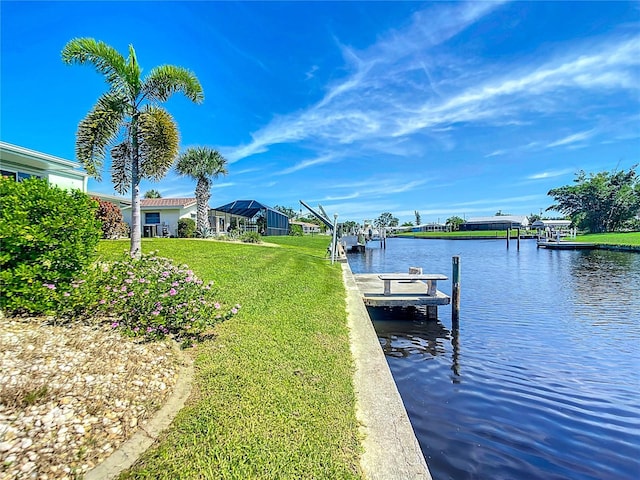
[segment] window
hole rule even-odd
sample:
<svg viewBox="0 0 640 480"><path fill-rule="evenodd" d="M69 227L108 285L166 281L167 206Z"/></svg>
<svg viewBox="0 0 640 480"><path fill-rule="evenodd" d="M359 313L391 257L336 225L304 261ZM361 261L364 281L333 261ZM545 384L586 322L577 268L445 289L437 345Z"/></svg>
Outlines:
<svg viewBox="0 0 640 480"><path fill-rule="evenodd" d="M160 224L160 213L158 212L146 212L145 215L145 224Z"/></svg>
<svg viewBox="0 0 640 480"><path fill-rule="evenodd" d="M16 172L8 171L4 170L0 170L0 175L3 177L10 178L14 180L16 180Z"/></svg>

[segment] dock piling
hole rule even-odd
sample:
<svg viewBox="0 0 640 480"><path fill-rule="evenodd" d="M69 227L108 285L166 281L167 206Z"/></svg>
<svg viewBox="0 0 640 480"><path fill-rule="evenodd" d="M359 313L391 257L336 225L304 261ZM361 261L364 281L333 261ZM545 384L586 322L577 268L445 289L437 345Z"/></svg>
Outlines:
<svg viewBox="0 0 640 480"><path fill-rule="evenodd" d="M460 256L452 256L452 303L451 301L452 308L452 328L457 329L459 324L460 296Z"/></svg>

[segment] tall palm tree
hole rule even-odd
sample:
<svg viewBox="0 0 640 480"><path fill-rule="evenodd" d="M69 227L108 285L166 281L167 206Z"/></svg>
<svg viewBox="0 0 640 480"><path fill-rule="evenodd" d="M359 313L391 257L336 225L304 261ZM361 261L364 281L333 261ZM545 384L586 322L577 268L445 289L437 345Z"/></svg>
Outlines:
<svg viewBox="0 0 640 480"><path fill-rule="evenodd" d="M62 52L62 61L67 64L92 64L98 72L104 75L108 86L108 91L101 95L93 108L79 124L76 141L76 156L90 175L99 180L107 148L111 146L111 172L115 189L120 193L125 193L131 188L132 201L131 254L136 257L141 253L140 182L143 178L158 180L163 177L171 166L178 153L179 135L177 126L172 116L158 104L165 101L174 93L180 92L195 103L201 103L204 98L202 88L195 74L184 68L171 65L164 65L153 68L143 79L133 46L129 45L129 55L126 59L113 48L103 42L88 38L76 38L67 43Z"/></svg>
<svg viewBox="0 0 640 480"><path fill-rule="evenodd" d="M213 180L220 175L226 175L228 172L226 167L227 161L217 150L206 147L191 147L179 156L176 166L178 173L184 176L189 176L197 181L195 193L197 201L197 210L196 227L198 231L202 232L210 228L208 213L208 203L211 196L210 192Z"/></svg>

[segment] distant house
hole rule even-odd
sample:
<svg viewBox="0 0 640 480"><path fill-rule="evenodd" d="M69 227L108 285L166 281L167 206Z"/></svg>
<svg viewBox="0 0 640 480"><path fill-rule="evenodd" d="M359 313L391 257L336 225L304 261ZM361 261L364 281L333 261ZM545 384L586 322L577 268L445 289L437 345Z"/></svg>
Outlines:
<svg viewBox="0 0 640 480"><path fill-rule="evenodd" d="M46 179L51 184L66 189L76 189L86 193L88 174L81 169L81 165L77 162L65 159L4 142L0 142L0 172L3 177L8 177L18 181L33 177Z"/></svg>
<svg viewBox="0 0 640 480"><path fill-rule="evenodd" d="M470 231L473 230L505 230L508 228L529 228L529 219L525 216L505 215L503 216L499 216L479 217L471 218L460 225L460 230Z"/></svg>
<svg viewBox="0 0 640 480"><path fill-rule="evenodd" d="M153 199L141 199L140 213L141 215L141 232L144 237L167 236L177 236L178 220L186 218L196 219L197 211L197 205L196 198L157 198ZM123 208L123 216L125 221L131 226L131 213L132 209L130 205Z"/></svg>
<svg viewBox="0 0 640 480"><path fill-rule="evenodd" d="M303 234L311 234L320 233L320 226L316 224L306 222L294 221L289 221L290 225L297 225L301 227L302 228Z"/></svg>
<svg viewBox="0 0 640 480"><path fill-rule="evenodd" d="M416 226L412 227L411 230L413 232L443 232L448 230L447 225L433 222L434 223L423 224Z"/></svg>
<svg viewBox="0 0 640 480"><path fill-rule="evenodd" d="M209 218L211 227L215 234L222 234L227 232L231 228L237 228L243 231L254 231L266 235L288 235L289 231L289 220L288 216L279 211L265 205L255 200L237 200L209 211Z"/></svg>
<svg viewBox="0 0 640 480"><path fill-rule="evenodd" d="M535 229L544 230L549 227L552 230L559 230L568 229L571 224L571 220L560 220L546 219L537 220L531 224L531 228Z"/></svg>

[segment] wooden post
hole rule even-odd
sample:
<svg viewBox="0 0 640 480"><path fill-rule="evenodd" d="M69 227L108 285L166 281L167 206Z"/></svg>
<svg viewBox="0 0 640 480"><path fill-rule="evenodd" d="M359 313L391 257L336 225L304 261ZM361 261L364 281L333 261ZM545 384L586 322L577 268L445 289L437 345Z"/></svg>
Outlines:
<svg viewBox="0 0 640 480"><path fill-rule="evenodd" d="M453 256L452 259L452 328L457 329L459 324L460 296L460 256Z"/></svg>
<svg viewBox="0 0 640 480"><path fill-rule="evenodd" d="M519 250L520 246L520 229L518 226L517 231L517 250Z"/></svg>
<svg viewBox="0 0 640 480"><path fill-rule="evenodd" d="M506 236L506 243L507 249L509 248L510 234L510 229L511 228L507 227Z"/></svg>

